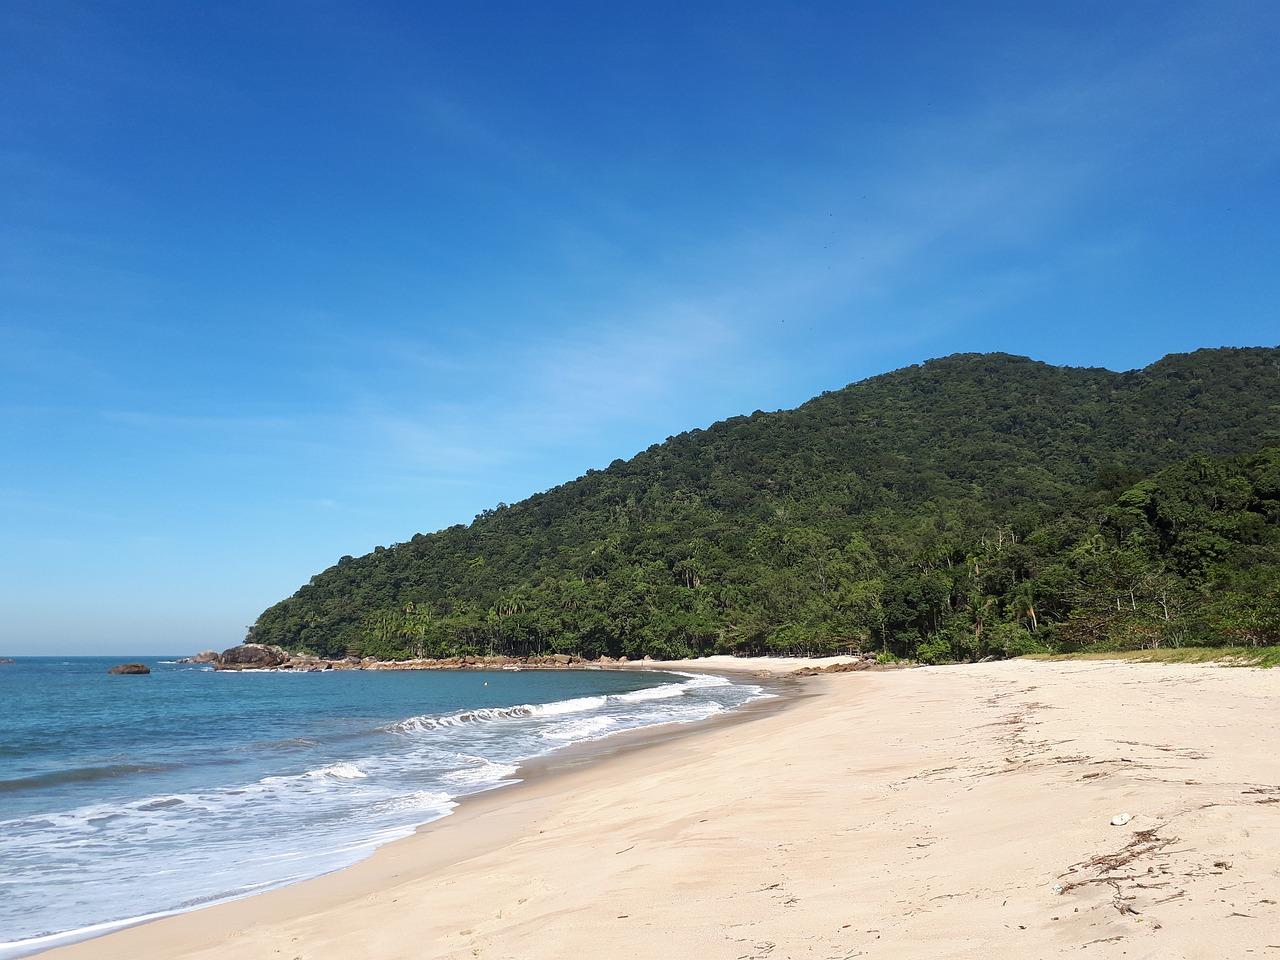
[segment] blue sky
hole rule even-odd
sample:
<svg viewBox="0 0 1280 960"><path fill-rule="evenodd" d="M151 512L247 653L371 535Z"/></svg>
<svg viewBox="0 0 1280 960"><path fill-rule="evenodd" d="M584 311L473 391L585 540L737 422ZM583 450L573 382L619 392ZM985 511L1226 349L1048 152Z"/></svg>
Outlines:
<svg viewBox="0 0 1280 960"><path fill-rule="evenodd" d="M1061 364L1134 369L1173 351L1280 342L1280 3L1262 2L846 2L444 3L337 0L231 2L4 0L0 27L0 653L181 653L236 644L259 612L341 557L449 526L731 415L791 407L826 389L952 352L1003 350Z"/></svg>

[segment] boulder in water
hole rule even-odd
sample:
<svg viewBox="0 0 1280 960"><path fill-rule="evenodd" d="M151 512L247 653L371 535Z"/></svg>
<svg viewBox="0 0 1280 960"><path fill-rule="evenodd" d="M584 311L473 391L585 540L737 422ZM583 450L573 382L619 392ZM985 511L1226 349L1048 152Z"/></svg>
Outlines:
<svg viewBox="0 0 1280 960"><path fill-rule="evenodd" d="M141 675L148 674L152 671L144 664L140 663L129 663L112 667L108 671L109 674L118 675Z"/></svg>
<svg viewBox="0 0 1280 960"><path fill-rule="evenodd" d="M256 644L242 644L222 652L214 663L215 670L271 669L284 664L290 657L281 647Z"/></svg>

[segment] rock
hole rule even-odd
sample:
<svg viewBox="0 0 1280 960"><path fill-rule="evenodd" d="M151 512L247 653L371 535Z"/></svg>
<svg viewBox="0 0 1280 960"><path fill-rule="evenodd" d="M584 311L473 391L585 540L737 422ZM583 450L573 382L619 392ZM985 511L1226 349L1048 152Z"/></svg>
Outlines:
<svg viewBox="0 0 1280 960"><path fill-rule="evenodd" d="M223 651L214 663L215 670L271 669L284 664L289 658L287 653L279 647L256 644L243 644Z"/></svg>
<svg viewBox="0 0 1280 960"><path fill-rule="evenodd" d="M140 663L129 663L112 667L108 671L109 674L118 675L141 675L148 674L152 671L144 664Z"/></svg>
<svg viewBox="0 0 1280 960"><path fill-rule="evenodd" d="M794 677L804 677L830 673L839 673L860 671L870 669L875 665L875 660L865 659L830 664L823 667L810 666L797 669L787 675Z"/></svg>
<svg viewBox="0 0 1280 960"><path fill-rule="evenodd" d="M217 662L219 656L217 652L213 650L205 650L191 657L178 659L178 663L212 664Z"/></svg>

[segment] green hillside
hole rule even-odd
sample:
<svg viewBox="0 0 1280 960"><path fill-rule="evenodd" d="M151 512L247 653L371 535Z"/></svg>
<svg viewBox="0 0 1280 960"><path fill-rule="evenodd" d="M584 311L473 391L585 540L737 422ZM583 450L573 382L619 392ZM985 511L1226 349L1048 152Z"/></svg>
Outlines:
<svg viewBox="0 0 1280 960"><path fill-rule="evenodd" d="M1066 647L1275 641L1278 637L1280 348L1231 348L1169 356L1141 371L1063 368L1003 354L956 355L872 378L820 396L794 410L739 417L671 438L635 456L510 506L503 504L462 525L340 561L260 616L248 639L326 655L429 656L476 653L668 656L722 652L830 652L871 649L936 661Z"/></svg>

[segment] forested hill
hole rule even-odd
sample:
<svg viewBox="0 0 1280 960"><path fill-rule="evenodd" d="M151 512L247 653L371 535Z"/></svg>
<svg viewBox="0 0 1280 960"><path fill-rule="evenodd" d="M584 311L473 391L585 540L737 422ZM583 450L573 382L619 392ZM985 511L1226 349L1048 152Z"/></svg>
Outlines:
<svg viewBox="0 0 1280 960"><path fill-rule="evenodd" d="M868 379L818 397L794 410L739 417L671 438L632 458L454 527L340 561L260 616L248 639L326 655L441 656L470 652L672 656L718 652L831 652L865 648L937 661L1092 643L1139 644L1280 641L1280 348L1226 348L1171 356L1137 372L1057 367L1007 354L959 354Z"/></svg>

